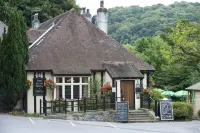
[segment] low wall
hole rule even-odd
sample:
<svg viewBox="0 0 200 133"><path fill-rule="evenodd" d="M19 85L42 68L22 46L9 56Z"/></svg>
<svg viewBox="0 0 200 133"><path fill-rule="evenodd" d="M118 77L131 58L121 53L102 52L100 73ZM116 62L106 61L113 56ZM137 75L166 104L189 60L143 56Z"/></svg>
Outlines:
<svg viewBox="0 0 200 133"><path fill-rule="evenodd" d="M116 113L116 111L96 111L98 112L94 112L80 113L69 113L65 115L62 114L58 115L60 114L54 115L50 115L46 117L43 118L52 119L62 119L69 120L84 121L93 121L108 122L117 122Z"/></svg>

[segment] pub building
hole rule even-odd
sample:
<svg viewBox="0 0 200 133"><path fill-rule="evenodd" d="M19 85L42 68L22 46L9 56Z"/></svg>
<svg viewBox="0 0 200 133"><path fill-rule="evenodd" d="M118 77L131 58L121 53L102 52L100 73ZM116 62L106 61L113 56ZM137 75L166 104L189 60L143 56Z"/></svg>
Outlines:
<svg viewBox="0 0 200 133"><path fill-rule="evenodd" d="M85 11L85 7L80 14L73 9L57 16L42 23L39 22L38 17L39 14L35 14L32 24L32 28L27 31L30 45L29 48L29 61L27 67L27 79L31 81L33 85L27 92L24 98L18 102L18 107L22 107L28 113L39 113L40 109L40 99L49 101L61 98L66 99L69 101L77 101L77 99L90 96L89 79L98 79L101 83L101 85L108 84L112 86L112 96L119 97L124 96L124 100L128 102L130 108L137 110L140 106L140 94L141 88L147 88L149 84L149 74L155 70L153 67L135 55L124 48L114 39L107 35L107 10L104 6L104 1L100 1L100 7L97 11L97 15L92 17L89 10ZM45 89L44 85L44 81L50 79L56 83L55 89ZM117 99L119 102L121 99Z"/></svg>

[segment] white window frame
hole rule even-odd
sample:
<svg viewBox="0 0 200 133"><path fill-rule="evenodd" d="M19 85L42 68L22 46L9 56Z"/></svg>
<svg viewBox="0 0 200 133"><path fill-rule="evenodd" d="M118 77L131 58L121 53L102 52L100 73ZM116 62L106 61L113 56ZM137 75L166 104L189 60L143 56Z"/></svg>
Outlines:
<svg viewBox="0 0 200 133"><path fill-rule="evenodd" d="M75 85L79 85L79 97L81 100L82 96L82 86L85 85L89 85L89 78L91 77L87 76L64 76L65 77L61 76L55 76L54 78L54 82L56 82L56 78L62 78L62 83L56 83L57 86L62 86L62 96L65 100L65 86L71 86L71 99L74 99L73 94L73 86ZM78 77L80 81L79 83L73 83L73 79L74 77ZM88 79L88 83L82 83L82 81L83 77L87 77ZM71 77L71 83L65 83L65 78L69 78ZM57 95L56 97L57 91L57 89L55 89L54 92L54 99L56 99ZM89 86L88 89L89 91Z"/></svg>

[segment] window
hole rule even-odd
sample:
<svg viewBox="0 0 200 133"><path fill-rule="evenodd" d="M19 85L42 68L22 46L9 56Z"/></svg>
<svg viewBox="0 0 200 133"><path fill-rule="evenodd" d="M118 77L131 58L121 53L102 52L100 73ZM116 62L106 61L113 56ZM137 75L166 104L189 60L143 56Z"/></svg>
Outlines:
<svg viewBox="0 0 200 133"><path fill-rule="evenodd" d="M82 85L82 97L88 97L88 85Z"/></svg>
<svg viewBox="0 0 200 133"><path fill-rule="evenodd" d="M73 99L78 99L79 97L79 90L80 86L78 85L74 85L73 88Z"/></svg>
<svg viewBox="0 0 200 133"><path fill-rule="evenodd" d="M71 83L71 77L65 77L65 83Z"/></svg>
<svg viewBox="0 0 200 133"><path fill-rule="evenodd" d="M57 99L62 98L62 86L57 86L56 88L57 92L56 95L57 93L56 98Z"/></svg>
<svg viewBox="0 0 200 133"><path fill-rule="evenodd" d="M57 77L56 79L56 83L62 83L62 77Z"/></svg>
<svg viewBox="0 0 200 133"><path fill-rule="evenodd" d="M55 79L57 84L56 95L57 100L59 98L72 99L76 99L81 98L85 96L86 97L88 97L89 93L88 81L89 81L88 77L56 77Z"/></svg>
<svg viewBox="0 0 200 133"><path fill-rule="evenodd" d="M73 83L80 83L80 77L74 77L73 79Z"/></svg>
<svg viewBox="0 0 200 133"><path fill-rule="evenodd" d="M88 77L82 77L82 83L88 83Z"/></svg>
<svg viewBox="0 0 200 133"><path fill-rule="evenodd" d="M71 99L71 85L67 85L69 86L65 86L65 98L67 99Z"/></svg>

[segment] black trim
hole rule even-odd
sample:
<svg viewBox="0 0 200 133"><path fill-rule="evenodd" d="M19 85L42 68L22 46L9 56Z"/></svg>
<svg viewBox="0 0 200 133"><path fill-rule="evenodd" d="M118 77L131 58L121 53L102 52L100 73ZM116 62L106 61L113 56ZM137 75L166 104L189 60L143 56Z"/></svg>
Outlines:
<svg viewBox="0 0 200 133"><path fill-rule="evenodd" d="M150 86L150 75L151 74L147 73L147 88L151 87Z"/></svg>
<svg viewBox="0 0 200 133"><path fill-rule="evenodd" d="M151 72L155 72L157 70L140 70L141 73L146 73Z"/></svg>
<svg viewBox="0 0 200 133"><path fill-rule="evenodd" d="M55 74L52 76L91 76L93 74Z"/></svg>
<svg viewBox="0 0 200 133"><path fill-rule="evenodd" d="M44 86L45 93L44 91L43 97L43 101L47 100L46 99L45 97L46 93L46 90ZM43 74L43 79L46 79L45 74L45 72L41 73ZM43 107L46 107L46 102L43 102ZM45 112L45 108L43 108L43 112Z"/></svg>
<svg viewBox="0 0 200 133"><path fill-rule="evenodd" d="M136 94L135 89L135 80L133 80L133 101L134 99L133 106L134 111L135 109L135 104L136 100L135 95Z"/></svg>
<svg viewBox="0 0 200 133"><path fill-rule="evenodd" d="M98 70L90 69L91 72L105 72L105 70Z"/></svg>
<svg viewBox="0 0 200 133"><path fill-rule="evenodd" d="M37 110L36 109L36 96L34 94L34 112L35 114Z"/></svg>
<svg viewBox="0 0 200 133"><path fill-rule="evenodd" d="M122 80L126 79L124 80L131 79L143 79L145 77L116 77L112 79L118 80L116 79Z"/></svg>
<svg viewBox="0 0 200 133"><path fill-rule="evenodd" d="M93 72L93 80L97 79L96 78L96 72Z"/></svg>
<svg viewBox="0 0 200 133"><path fill-rule="evenodd" d="M101 86L103 86L103 72L101 72Z"/></svg>

